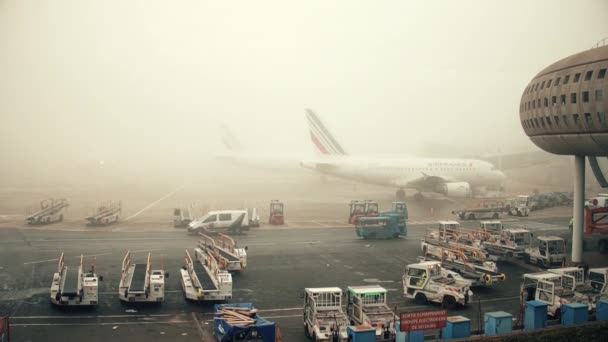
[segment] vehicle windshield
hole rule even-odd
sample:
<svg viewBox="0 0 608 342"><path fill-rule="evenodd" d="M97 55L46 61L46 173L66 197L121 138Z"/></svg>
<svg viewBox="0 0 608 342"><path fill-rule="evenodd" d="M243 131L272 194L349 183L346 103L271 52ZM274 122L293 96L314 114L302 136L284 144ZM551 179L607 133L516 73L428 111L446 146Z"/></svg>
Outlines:
<svg viewBox="0 0 608 342"><path fill-rule="evenodd" d="M563 240L555 240L553 241L549 241L548 244L548 250L550 254L557 254L564 253L565 248Z"/></svg>

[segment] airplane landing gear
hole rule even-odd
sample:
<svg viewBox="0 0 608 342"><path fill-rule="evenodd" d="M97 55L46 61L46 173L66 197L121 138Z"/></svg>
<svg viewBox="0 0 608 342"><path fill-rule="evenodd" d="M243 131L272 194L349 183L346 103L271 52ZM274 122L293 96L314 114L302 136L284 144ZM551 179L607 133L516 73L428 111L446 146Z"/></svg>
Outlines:
<svg viewBox="0 0 608 342"><path fill-rule="evenodd" d="M423 197L422 193L416 193L413 197L413 199L417 202L423 202L424 200L424 195Z"/></svg>
<svg viewBox="0 0 608 342"><path fill-rule="evenodd" d="M406 194L404 189L400 189L396 191L396 199L399 200L405 200L405 198Z"/></svg>

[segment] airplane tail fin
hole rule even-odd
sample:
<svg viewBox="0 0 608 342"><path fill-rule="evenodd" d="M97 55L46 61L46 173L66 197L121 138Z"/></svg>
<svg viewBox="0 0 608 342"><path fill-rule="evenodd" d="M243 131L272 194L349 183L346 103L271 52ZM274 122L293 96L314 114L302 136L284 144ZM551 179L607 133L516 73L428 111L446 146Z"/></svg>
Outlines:
<svg viewBox="0 0 608 342"><path fill-rule="evenodd" d="M222 143L228 150L233 151L242 151L243 147L239 141L236 137L232 132L229 127L223 124L220 125L221 131L221 139Z"/></svg>
<svg viewBox="0 0 608 342"><path fill-rule="evenodd" d="M306 109L306 116L310 132L311 139L316 150L323 155L347 155L345 151L317 116L311 109Z"/></svg>

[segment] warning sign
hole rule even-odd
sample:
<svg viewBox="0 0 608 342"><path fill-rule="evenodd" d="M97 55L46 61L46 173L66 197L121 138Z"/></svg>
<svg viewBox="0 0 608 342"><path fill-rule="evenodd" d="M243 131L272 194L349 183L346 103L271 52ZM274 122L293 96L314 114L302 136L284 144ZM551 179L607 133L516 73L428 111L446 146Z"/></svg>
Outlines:
<svg viewBox="0 0 608 342"><path fill-rule="evenodd" d="M416 312L404 312L400 313L400 331L405 332L421 330L436 329L442 328L446 326L447 310L443 309L443 310L424 311Z"/></svg>

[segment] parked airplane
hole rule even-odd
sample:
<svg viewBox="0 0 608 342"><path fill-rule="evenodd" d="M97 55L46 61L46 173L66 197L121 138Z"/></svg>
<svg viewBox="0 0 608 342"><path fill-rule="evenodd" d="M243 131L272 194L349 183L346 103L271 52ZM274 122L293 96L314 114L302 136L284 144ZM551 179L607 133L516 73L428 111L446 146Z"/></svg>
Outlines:
<svg viewBox="0 0 608 342"><path fill-rule="evenodd" d="M325 175L330 175L359 182L393 187L399 189L395 192L398 198L405 198L405 189L415 189L419 192L414 197L422 200L422 192L429 192L440 193L448 197L470 197L474 195L482 195L487 189L499 189L505 177L503 173L491 164L484 161L473 159L452 159L404 157L354 156L349 155L332 135L316 114L308 108L306 114L312 142L317 151L321 154L319 158L301 161L301 166L315 171Z"/></svg>

